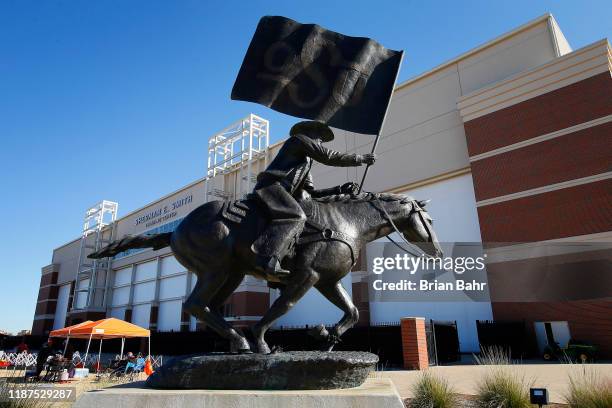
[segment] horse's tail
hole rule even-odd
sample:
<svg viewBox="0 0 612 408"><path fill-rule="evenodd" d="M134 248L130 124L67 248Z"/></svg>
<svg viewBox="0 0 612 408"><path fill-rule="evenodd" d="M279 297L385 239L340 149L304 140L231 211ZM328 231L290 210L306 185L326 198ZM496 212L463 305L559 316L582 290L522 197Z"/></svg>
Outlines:
<svg viewBox="0 0 612 408"><path fill-rule="evenodd" d="M119 240L114 241L101 249L88 255L88 258L96 259L113 256L128 249L141 248L152 248L156 250L166 247L170 245L171 232L164 233L147 235L127 236Z"/></svg>

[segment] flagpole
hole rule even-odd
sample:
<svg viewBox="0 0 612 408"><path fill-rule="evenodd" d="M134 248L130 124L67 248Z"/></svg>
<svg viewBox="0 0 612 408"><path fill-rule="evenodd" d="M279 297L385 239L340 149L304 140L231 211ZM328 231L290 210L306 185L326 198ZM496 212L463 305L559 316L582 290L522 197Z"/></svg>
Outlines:
<svg viewBox="0 0 612 408"><path fill-rule="evenodd" d="M381 125L380 129L375 139L372 149L371 153L374 154L377 148L378 143L383 130L386 119L393 95L395 86L401 67L404 53L401 51L400 61L393 84L393 86L389 101L386 108ZM369 163L365 169L360 185L359 184L358 194L361 193L364 183L371 165Z"/></svg>

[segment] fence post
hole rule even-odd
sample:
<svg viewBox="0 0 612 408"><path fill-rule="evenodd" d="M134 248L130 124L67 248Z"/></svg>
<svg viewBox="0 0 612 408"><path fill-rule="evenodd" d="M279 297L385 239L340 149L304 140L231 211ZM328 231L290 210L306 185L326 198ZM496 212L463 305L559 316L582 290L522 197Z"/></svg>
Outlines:
<svg viewBox="0 0 612 408"><path fill-rule="evenodd" d="M422 317L407 317L401 319L401 331L404 367L405 369L422 370L427 369L429 366L427 346L425 326L425 319Z"/></svg>

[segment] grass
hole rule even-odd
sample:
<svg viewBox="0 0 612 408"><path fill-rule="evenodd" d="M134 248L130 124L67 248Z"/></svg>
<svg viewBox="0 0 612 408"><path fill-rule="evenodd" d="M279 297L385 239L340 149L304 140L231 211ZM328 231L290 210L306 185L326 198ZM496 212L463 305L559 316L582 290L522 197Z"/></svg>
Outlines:
<svg viewBox="0 0 612 408"><path fill-rule="evenodd" d="M607 408L612 407L612 379L603 377L593 370L583 365L577 372L569 375L569 385L568 390L564 396L565 401L570 408Z"/></svg>
<svg viewBox="0 0 612 408"><path fill-rule="evenodd" d="M49 402L45 402L38 400L29 398L13 399L5 398L10 395L10 391L15 391L24 387L25 385L23 381L22 371L11 370L7 370L8 374L0 378L0 408L44 408L52 406Z"/></svg>
<svg viewBox="0 0 612 408"><path fill-rule="evenodd" d="M480 355L473 355L476 364L481 365L507 365L514 364L510 357L510 354L503 347L497 346L492 346L490 347L483 347Z"/></svg>
<svg viewBox="0 0 612 408"><path fill-rule="evenodd" d="M144 375L125 376L112 380L105 376L100 377L96 377L92 374L89 378L73 382L69 384L42 383L32 382L24 384L24 370L13 370L9 369L0 371L0 396L7 395L9 391L19 389L24 387L43 386L62 386L75 387L77 398L85 392L114 386L130 382L134 380L139 380L144 379ZM0 397L0 408L70 408L74 402L44 402L33 399L22 399L7 401L3 401Z"/></svg>
<svg viewBox="0 0 612 408"><path fill-rule="evenodd" d="M413 387L412 391L414 396L409 403L408 407L413 408L453 408L458 406L459 400L458 395L450 385L447 380L436 376L429 371L425 371L421 376L419 380Z"/></svg>
<svg viewBox="0 0 612 408"><path fill-rule="evenodd" d="M521 374L508 368L494 368L487 373L477 386L476 405L480 408L526 408L531 407L529 395L529 388L533 385L533 381L526 380Z"/></svg>
<svg viewBox="0 0 612 408"><path fill-rule="evenodd" d="M535 381L526 379L515 367L511 367L512 363L509 353L500 347L484 348L479 356L474 356L476 363L480 365L495 366L489 368L477 386L477 393L475 401L476 406L480 408L527 408L531 407L529 395L529 389Z"/></svg>

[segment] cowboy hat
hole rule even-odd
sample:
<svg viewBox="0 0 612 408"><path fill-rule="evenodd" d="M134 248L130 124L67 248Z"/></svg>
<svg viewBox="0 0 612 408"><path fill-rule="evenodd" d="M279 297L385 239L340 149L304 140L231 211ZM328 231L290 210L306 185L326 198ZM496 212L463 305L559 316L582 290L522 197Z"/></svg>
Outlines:
<svg viewBox="0 0 612 408"><path fill-rule="evenodd" d="M290 135L294 136L298 134L303 134L309 136L315 135L321 138L322 142L328 142L334 139L334 134L330 127L323 123L318 121L302 121L294 125L290 130Z"/></svg>

